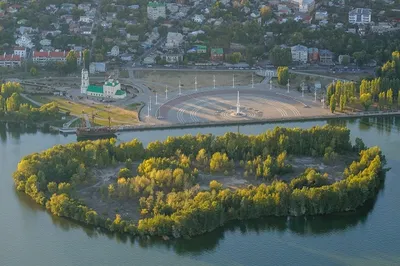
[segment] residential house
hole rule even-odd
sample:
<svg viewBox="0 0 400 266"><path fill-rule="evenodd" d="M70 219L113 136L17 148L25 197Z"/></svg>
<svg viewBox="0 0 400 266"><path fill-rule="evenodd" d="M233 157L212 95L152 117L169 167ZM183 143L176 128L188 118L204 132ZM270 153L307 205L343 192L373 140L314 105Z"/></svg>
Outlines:
<svg viewBox="0 0 400 266"><path fill-rule="evenodd" d="M183 61L183 54L177 53L179 54L164 54L160 57L163 59L168 63L177 63L181 61Z"/></svg>
<svg viewBox="0 0 400 266"><path fill-rule="evenodd" d="M92 33L92 27L83 26L79 28L79 32L83 35L91 35Z"/></svg>
<svg viewBox="0 0 400 266"><path fill-rule="evenodd" d="M204 15L200 15L196 14L192 19L194 22L199 23L203 23L205 19Z"/></svg>
<svg viewBox="0 0 400 266"><path fill-rule="evenodd" d="M308 58L310 62L315 62L319 61L319 49L317 48L308 48Z"/></svg>
<svg viewBox="0 0 400 266"><path fill-rule="evenodd" d="M86 23L92 23L93 21L93 19L87 16L80 16L79 22Z"/></svg>
<svg viewBox="0 0 400 266"><path fill-rule="evenodd" d="M333 63L333 59L334 55L333 52L330 51L325 49L321 49L319 53L319 57L321 65L322 64L329 64L329 65Z"/></svg>
<svg viewBox="0 0 400 266"><path fill-rule="evenodd" d="M112 47L110 54L111 56L115 57L119 55L119 47L117 46L113 46L115 47Z"/></svg>
<svg viewBox="0 0 400 266"><path fill-rule="evenodd" d="M78 9L84 10L85 12L89 12L91 8L91 4L89 3L82 3L78 5Z"/></svg>
<svg viewBox="0 0 400 266"><path fill-rule="evenodd" d="M27 48L31 48L34 47L34 46L30 37L24 34L25 35L23 35L19 38L17 39L15 43L19 46Z"/></svg>
<svg viewBox="0 0 400 266"><path fill-rule="evenodd" d="M91 74L98 73L105 73L107 71L106 64L105 62L94 62L90 63L89 67L89 71Z"/></svg>
<svg viewBox="0 0 400 266"><path fill-rule="evenodd" d="M46 46L50 46L51 44L51 40L47 39L44 39L39 42L41 44L39 45Z"/></svg>
<svg viewBox="0 0 400 266"><path fill-rule="evenodd" d="M315 7L315 0L299 0L299 12L306 13L313 11Z"/></svg>
<svg viewBox="0 0 400 266"><path fill-rule="evenodd" d="M372 12L371 9L363 8L357 8L355 9L350 11L349 14L348 19L350 24L366 24L371 23L371 16Z"/></svg>
<svg viewBox="0 0 400 266"><path fill-rule="evenodd" d="M8 56L5 52L3 55L0 55L0 66L3 67L12 67L21 66L22 59L21 56L13 54L8 54Z"/></svg>
<svg viewBox="0 0 400 266"><path fill-rule="evenodd" d="M328 12L326 11L316 11L315 14L315 20L324 20L328 19Z"/></svg>
<svg viewBox="0 0 400 266"><path fill-rule="evenodd" d="M166 18L166 7L165 3L161 3L156 1L152 2L149 2L147 6L147 15L148 19L152 20L156 20L161 17L162 18Z"/></svg>
<svg viewBox="0 0 400 266"><path fill-rule="evenodd" d="M168 32L167 36L167 40L165 46L167 49L171 49L178 48L183 41L183 35L180 33L172 32Z"/></svg>
<svg viewBox="0 0 400 266"><path fill-rule="evenodd" d="M69 52L67 51L56 51L52 52L48 51L49 52L41 51L34 51L32 57L33 64L34 63L40 65L45 65L49 63L66 62L66 58ZM75 52L77 57L77 64L80 65L82 61L82 53L80 52Z"/></svg>
<svg viewBox="0 0 400 266"><path fill-rule="evenodd" d="M196 49L197 54L203 54L207 53L207 46L203 45L198 45L197 44Z"/></svg>
<svg viewBox="0 0 400 266"><path fill-rule="evenodd" d="M210 57L211 61L223 61L224 57L224 53L223 48L212 48L211 50Z"/></svg>
<svg viewBox="0 0 400 266"><path fill-rule="evenodd" d="M308 48L302 45L297 45L292 47L291 46L292 61L297 62L303 63L307 63L308 57Z"/></svg>
<svg viewBox="0 0 400 266"><path fill-rule="evenodd" d="M27 52L26 48L24 47L14 47L14 55L17 55L21 57L22 58L26 58Z"/></svg>
<svg viewBox="0 0 400 266"><path fill-rule="evenodd" d="M154 64L155 62L155 57L151 56L148 56L143 59L143 64L146 65Z"/></svg>
<svg viewBox="0 0 400 266"><path fill-rule="evenodd" d="M120 57L121 60L127 62L132 61L132 55L128 54L124 53L126 54L121 54Z"/></svg>

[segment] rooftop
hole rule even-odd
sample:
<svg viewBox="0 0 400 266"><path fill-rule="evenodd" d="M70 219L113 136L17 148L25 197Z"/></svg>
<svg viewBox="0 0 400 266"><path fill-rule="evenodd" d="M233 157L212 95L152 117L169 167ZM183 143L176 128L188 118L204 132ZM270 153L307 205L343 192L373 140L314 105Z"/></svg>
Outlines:
<svg viewBox="0 0 400 266"><path fill-rule="evenodd" d="M161 7L165 6L165 3L160 3L162 2L153 1L155 2L149 2L147 6L150 7L154 8Z"/></svg>
<svg viewBox="0 0 400 266"><path fill-rule="evenodd" d="M217 54L222 55L223 53L223 48L212 48L211 50L211 54Z"/></svg>
<svg viewBox="0 0 400 266"><path fill-rule="evenodd" d="M117 90L115 94L116 95L125 95L126 93L126 92L121 90Z"/></svg>
<svg viewBox="0 0 400 266"><path fill-rule="evenodd" d="M102 86L93 85L89 85L87 89L88 92L97 93L102 93L102 94L104 93L103 88Z"/></svg>
<svg viewBox="0 0 400 266"><path fill-rule="evenodd" d="M106 82L105 83L106 86L114 87L118 85L120 83L117 81L110 80Z"/></svg>
<svg viewBox="0 0 400 266"><path fill-rule="evenodd" d="M21 61L21 57L19 55L9 54L10 55L5 54L4 55L0 55L0 61Z"/></svg>
<svg viewBox="0 0 400 266"><path fill-rule="evenodd" d="M367 16L371 15L372 12L371 9L363 8L358 8L351 10L349 13L349 15L362 15Z"/></svg>

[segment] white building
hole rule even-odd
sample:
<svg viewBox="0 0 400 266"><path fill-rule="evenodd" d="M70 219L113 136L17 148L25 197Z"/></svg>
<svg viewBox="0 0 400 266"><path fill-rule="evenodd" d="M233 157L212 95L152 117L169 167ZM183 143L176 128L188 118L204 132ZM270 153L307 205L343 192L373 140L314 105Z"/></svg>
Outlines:
<svg viewBox="0 0 400 266"><path fill-rule="evenodd" d="M167 41L165 45L166 48L169 49L179 48L180 45L183 41L183 35L180 33L172 32L168 32L167 37Z"/></svg>
<svg viewBox="0 0 400 266"><path fill-rule="evenodd" d="M183 55L181 54L163 54L162 57L162 59L165 59L167 63L177 63L181 61L183 61Z"/></svg>
<svg viewBox="0 0 400 266"><path fill-rule="evenodd" d="M16 44L21 47L29 48L33 48L34 46L32 42L31 38L24 34L25 35L23 35L19 38L16 40Z"/></svg>
<svg viewBox="0 0 400 266"><path fill-rule="evenodd" d="M292 60L296 62L307 63L308 57L308 48L302 45L298 45L291 47Z"/></svg>
<svg viewBox="0 0 400 266"><path fill-rule="evenodd" d="M194 22L199 23L203 23L205 19L206 18L202 15L200 15L196 14L192 19Z"/></svg>
<svg viewBox="0 0 400 266"><path fill-rule="evenodd" d="M92 23L93 21L93 19L87 16L80 16L79 22L88 23Z"/></svg>
<svg viewBox="0 0 400 266"><path fill-rule="evenodd" d="M51 40L47 39L44 39L39 42L42 46L50 46L51 44Z"/></svg>
<svg viewBox="0 0 400 266"><path fill-rule="evenodd" d="M22 59L19 55L11 54L8 55L4 53L4 55L0 55L0 67L12 67L21 66L21 63Z"/></svg>
<svg viewBox="0 0 400 266"><path fill-rule="evenodd" d="M166 7L165 3L161 3L156 1L152 2L149 2L147 6L147 15L148 19L152 20L156 20L161 17L162 18L166 18Z"/></svg>
<svg viewBox="0 0 400 266"><path fill-rule="evenodd" d="M119 47L118 46L114 46L111 50L111 51L110 55L115 57L119 55Z"/></svg>
<svg viewBox="0 0 400 266"><path fill-rule="evenodd" d="M127 96L125 91L121 90L121 86L119 82L116 80L110 78L101 86L94 85L90 85L89 78L89 73L86 69L82 69L81 78L81 94L85 94L89 96L108 98L118 99L122 99L126 97Z"/></svg>
<svg viewBox="0 0 400 266"><path fill-rule="evenodd" d="M371 9L361 8L357 8L349 12L349 23L354 24L366 24L371 23L371 16L372 12Z"/></svg>
<svg viewBox="0 0 400 266"><path fill-rule="evenodd" d="M89 70L90 74L101 73L105 73L107 68L106 67L106 63L104 62L91 62L89 66Z"/></svg>
<svg viewBox="0 0 400 266"><path fill-rule="evenodd" d="M300 0L299 3L299 11L305 13L312 12L315 7L315 1L313 0Z"/></svg>
<svg viewBox="0 0 400 266"><path fill-rule="evenodd" d="M67 51L56 51L52 52L48 51L34 51L32 57L33 64L34 63L40 65L45 65L50 63L65 62L66 62L66 58L69 52ZM82 52L77 52L75 51L77 59L77 64L80 65L82 61Z"/></svg>
<svg viewBox="0 0 400 266"><path fill-rule="evenodd" d="M14 55L17 55L21 57L22 58L26 58L27 52L26 53L26 48L22 47L14 47Z"/></svg>
<svg viewBox="0 0 400 266"><path fill-rule="evenodd" d="M316 11L315 14L315 20L323 20L328 19L328 12L326 11Z"/></svg>

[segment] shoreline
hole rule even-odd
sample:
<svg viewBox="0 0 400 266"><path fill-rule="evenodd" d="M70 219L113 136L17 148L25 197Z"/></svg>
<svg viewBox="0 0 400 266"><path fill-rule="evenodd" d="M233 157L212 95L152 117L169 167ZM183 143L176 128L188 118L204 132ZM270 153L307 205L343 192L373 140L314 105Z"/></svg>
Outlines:
<svg viewBox="0 0 400 266"><path fill-rule="evenodd" d="M222 126L232 126L265 124L280 123L316 121L321 120L326 120L358 118L368 117L391 116L400 116L400 111L369 111L371 112L366 112L350 114L322 115L318 116L277 118L272 118L253 120L222 121L216 121L202 122L179 124L146 124L138 125L116 126L111 127L116 128L118 132L150 131L153 130L179 129L188 128L202 128ZM57 127L53 127L54 130L62 130L62 128ZM61 135L63 133L60 131Z"/></svg>

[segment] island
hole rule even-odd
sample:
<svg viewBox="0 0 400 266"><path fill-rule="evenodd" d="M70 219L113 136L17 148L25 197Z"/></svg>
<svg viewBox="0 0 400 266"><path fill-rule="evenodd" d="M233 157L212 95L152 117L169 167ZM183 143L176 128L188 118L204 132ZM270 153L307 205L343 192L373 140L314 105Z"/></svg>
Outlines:
<svg viewBox="0 0 400 266"><path fill-rule="evenodd" d="M165 239L184 237L190 237L212 231L229 221L251 219L267 216L308 216L353 211L362 206L368 200L375 197L384 181L386 160L379 147L367 148L361 139L357 138L353 146L350 140L350 131L345 128L326 125L304 129L279 127L258 135L245 135L237 133L227 133L223 136L205 135L169 137L163 142L157 141L149 143L146 148L136 139L120 144L114 139L87 141L55 146L45 151L25 156L19 163L13 176L17 190L25 193L54 215L68 218L113 232L124 233L136 236L159 236Z"/></svg>

